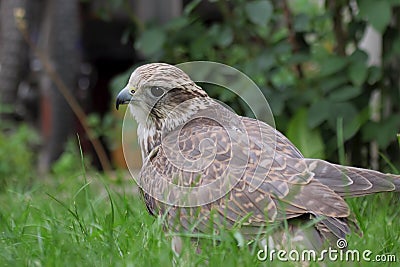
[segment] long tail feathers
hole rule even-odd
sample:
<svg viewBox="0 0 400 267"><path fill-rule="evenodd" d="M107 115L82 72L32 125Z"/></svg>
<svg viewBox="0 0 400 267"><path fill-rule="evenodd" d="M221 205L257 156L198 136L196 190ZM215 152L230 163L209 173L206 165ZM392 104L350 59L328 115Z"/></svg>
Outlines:
<svg viewBox="0 0 400 267"><path fill-rule="evenodd" d="M400 175L388 174L384 174L377 171L352 167L343 166L330 163L322 160L306 159L306 161L310 170L315 173L315 179L316 179L333 190L342 197L353 197L366 195L381 192L386 192L395 191L400 192Z"/></svg>

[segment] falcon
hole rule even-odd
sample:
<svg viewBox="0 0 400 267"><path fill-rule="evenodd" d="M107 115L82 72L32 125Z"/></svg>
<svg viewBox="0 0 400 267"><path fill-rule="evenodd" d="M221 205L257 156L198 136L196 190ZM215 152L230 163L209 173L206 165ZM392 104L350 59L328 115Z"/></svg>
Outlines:
<svg viewBox="0 0 400 267"><path fill-rule="evenodd" d="M128 84L117 96L116 105L129 104L129 110L138 124L138 137L142 155L143 164L137 180L149 214L165 217L166 227L173 231L186 231L198 233L214 233L223 228L237 228L244 237L251 239L263 235L264 241L275 246L299 245L306 248L320 249L327 244L334 244L352 231L361 232L344 198L362 196L380 192L400 191L400 175L384 174L377 171L333 164L323 160L305 158L297 148L282 134L273 127L259 120L240 116L211 97L181 69L165 63L151 63L139 67L131 74Z"/></svg>

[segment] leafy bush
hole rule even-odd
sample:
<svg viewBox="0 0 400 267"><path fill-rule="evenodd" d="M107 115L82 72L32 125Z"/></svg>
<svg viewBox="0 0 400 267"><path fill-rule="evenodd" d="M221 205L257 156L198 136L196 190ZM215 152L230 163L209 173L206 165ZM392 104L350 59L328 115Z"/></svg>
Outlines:
<svg viewBox="0 0 400 267"><path fill-rule="evenodd" d="M198 5L205 2L195 0L187 4L182 15L165 24L148 23L136 38L135 49L149 61L160 61L175 63L197 60L207 60L221 62L235 67L249 76L256 82L268 99L276 119L277 128L288 136L307 157L321 157L333 161L370 167L370 158L377 154L371 148L371 143L376 144L381 152L395 162L399 157L396 135L400 128L399 109L400 98L398 73L400 73L400 2L393 0L374 1L370 0L357 1L358 5L351 1L327 1L322 5L317 1L294 0L290 1L271 1L267 0L251 1L238 0L226 1L209 1L208 8L218 12L219 18L214 20L206 19L198 11ZM360 46L360 41L364 34L367 26L371 26L383 36L382 64L374 67L368 63L368 54ZM214 95L231 105L237 104L237 96L219 91ZM370 103L374 96L379 96L375 102L372 111ZM338 156L340 147L344 151L347 158ZM127 77L126 73L119 77L120 82ZM119 82L114 82L114 89ZM245 115L251 116L243 109Z"/></svg>
<svg viewBox="0 0 400 267"><path fill-rule="evenodd" d="M25 182L35 174L34 161L34 154L32 151L32 147L37 141L37 135L25 125L22 125L10 131L13 133L6 133L0 130L0 190L12 182Z"/></svg>

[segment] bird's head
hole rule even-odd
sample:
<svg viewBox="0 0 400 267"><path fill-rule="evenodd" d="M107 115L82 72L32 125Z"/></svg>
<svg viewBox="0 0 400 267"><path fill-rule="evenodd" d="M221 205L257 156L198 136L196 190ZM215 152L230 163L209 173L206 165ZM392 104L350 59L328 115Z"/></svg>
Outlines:
<svg viewBox="0 0 400 267"><path fill-rule="evenodd" d="M202 89L193 82L187 74L177 67L163 63L152 63L138 67L131 75L128 83L119 93L116 100L116 108L118 109L119 105L131 103L131 110L138 123L144 123L149 120L158 119L162 119L168 117L171 112L177 112L176 108L186 101L198 98L209 97Z"/></svg>

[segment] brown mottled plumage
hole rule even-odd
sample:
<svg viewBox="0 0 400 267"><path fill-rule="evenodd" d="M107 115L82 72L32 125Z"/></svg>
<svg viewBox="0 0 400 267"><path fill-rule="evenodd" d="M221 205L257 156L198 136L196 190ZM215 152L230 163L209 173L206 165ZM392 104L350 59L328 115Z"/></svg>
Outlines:
<svg viewBox="0 0 400 267"><path fill-rule="evenodd" d="M319 248L327 241L332 242L339 238L344 238L352 229L359 230L355 220L351 218L349 207L343 198L366 195L379 192L400 190L400 177L375 171L338 165L316 159L306 159L288 139L269 125L257 120L236 115L212 99L181 70L168 64L156 63L141 66L132 73L129 83L117 97L117 106L131 102L130 109L139 125L138 134L143 156L143 164L138 181L143 190L144 199L149 212L154 215L166 215L170 229L207 232L222 225L230 227L241 220L241 234L251 237L263 232L264 227L270 224L278 224L277 232L267 234L276 243L281 243L288 238L282 222L287 220L289 232L300 243L306 247ZM223 174L228 164L242 164L243 171L229 173L235 178L233 187L216 200L198 207L179 207L180 196L168 191L168 183L194 188L207 185L216 181L212 194L226 190L218 180ZM223 120L222 124L212 119L216 114ZM303 228L311 220L315 221L313 227ZM193 191L194 197L202 198L201 192ZM233 140L230 131L238 133ZM234 144L244 149L234 149ZM167 204L163 203L162 199L167 199ZM210 224L211 213L213 218Z"/></svg>

